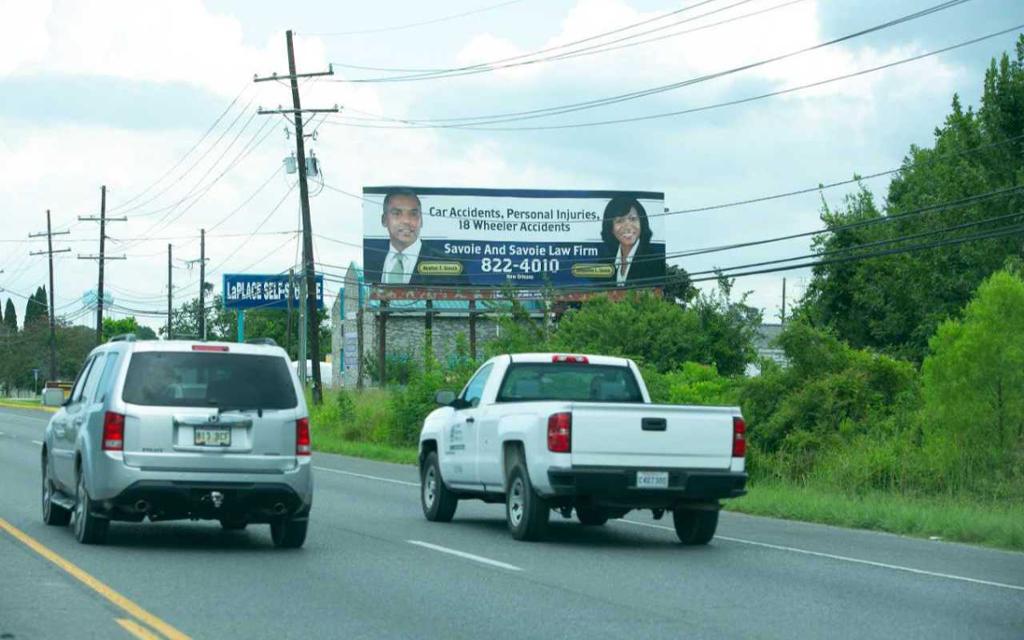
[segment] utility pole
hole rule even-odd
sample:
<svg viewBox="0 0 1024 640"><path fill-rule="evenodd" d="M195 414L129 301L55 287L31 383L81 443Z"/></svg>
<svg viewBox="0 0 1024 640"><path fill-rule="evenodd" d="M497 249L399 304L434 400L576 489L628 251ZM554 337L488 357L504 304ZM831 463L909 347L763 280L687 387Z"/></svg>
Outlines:
<svg viewBox="0 0 1024 640"><path fill-rule="evenodd" d="M303 229L303 255L305 318L300 328L300 350L304 344L301 331L304 326L306 333L311 333L310 340L313 381L313 402L317 405L322 404L322 390L320 364L318 302L314 263L305 148L305 135L303 131L303 113L333 112L340 111L337 106L330 109L302 109L297 80L302 77L333 75L333 69L329 68L327 72L297 74L296 69L292 30L287 30L286 41L289 71L288 76L291 88L293 109L259 110L259 114L293 114L296 137L296 147ZM254 78L255 82L283 79L275 74L264 78ZM305 360L300 353L300 371L304 383Z"/></svg>
<svg viewBox="0 0 1024 640"><path fill-rule="evenodd" d="M172 263L172 246L169 242L167 246L167 271L168 275L167 286L168 290L167 305L167 329L166 334L168 340L172 339L172 321L173 299Z"/></svg>
<svg viewBox="0 0 1024 640"><path fill-rule="evenodd" d="M51 381L57 380L57 365L55 331L54 282L53 253L71 252L70 247L54 251L52 240L53 235L69 235L70 231L52 232L50 210L46 210L47 231L43 233L28 234L30 238L46 236L48 244L47 251L30 252L34 256L45 254L49 255L49 321L50 335L49 339L50 361L50 370L49 377Z"/></svg>
<svg viewBox="0 0 1024 640"><path fill-rule="evenodd" d="M305 388L308 383L308 378L306 364L308 356L307 351L308 327L307 320L307 282L305 277L300 277L300 293L298 333L298 354L299 370L298 374L302 385Z"/></svg>
<svg viewBox="0 0 1024 640"><path fill-rule="evenodd" d="M293 287L294 279L294 269L290 268L289 270L287 292L287 319L286 342L286 352L290 354L290 348L292 329L292 308L294 291Z"/></svg>
<svg viewBox="0 0 1024 640"><path fill-rule="evenodd" d="M101 205L99 218L78 216L79 221L98 221L100 224L99 255L78 255L79 259L97 260L99 265L99 271L97 295L97 327L96 332L97 344L102 343L102 327L104 296L104 264L106 260L125 260L127 256L105 256L105 222L126 221L127 217L113 218L107 218L105 214L106 188L104 184L101 188Z"/></svg>
<svg viewBox="0 0 1024 640"><path fill-rule="evenodd" d="M201 229L201 242L200 259L187 261L190 268L192 264L199 263L200 267L200 291L198 312L197 325L197 329L198 339L206 341L205 302L205 265L206 261L205 252L205 229Z"/></svg>
<svg viewBox="0 0 1024 640"><path fill-rule="evenodd" d="M205 303L205 265L206 261L205 252L205 229L201 229L201 245L200 268L200 289L199 312L199 336L201 340L206 340Z"/></svg>
<svg viewBox="0 0 1024 640"><path fill-rule="evenodd" d="M786 279L784 276L782 283L782 297L781 316L781 320L780 324L783 325L785 324L786 316Z"/></svg>

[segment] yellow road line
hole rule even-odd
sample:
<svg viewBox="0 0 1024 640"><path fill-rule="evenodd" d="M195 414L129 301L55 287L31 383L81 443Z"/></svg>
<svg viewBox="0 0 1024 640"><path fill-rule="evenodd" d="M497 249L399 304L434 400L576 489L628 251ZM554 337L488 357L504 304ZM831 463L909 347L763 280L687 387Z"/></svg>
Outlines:
<svg viewBox="0 0 1024 640"><path fill-rule="evenodd" d="M113 604L121 609L131 616L163 634L168 640L191 640L188 636L149 612L78 567L12 525L0 517L0 528L78 580Z"/></svg>
<svg viewBox="0 0 1024 640"><path fill-rule="evenodd" d="M132 635L141 640L160 640L159 636L149 631L149 630L133 620L129 619L117 619L117 623Z"/></svg>

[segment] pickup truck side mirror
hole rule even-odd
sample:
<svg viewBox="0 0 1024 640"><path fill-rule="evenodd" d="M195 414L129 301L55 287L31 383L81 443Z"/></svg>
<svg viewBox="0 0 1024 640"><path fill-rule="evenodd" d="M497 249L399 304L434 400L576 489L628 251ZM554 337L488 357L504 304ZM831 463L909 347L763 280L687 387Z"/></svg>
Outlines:
<svg viewBox="0 0 1024 640"><path fill-rule="evenodd" d="M63 406L65 402L63 390L56 388L48 388L43 390L42 397L42 402L43 406L52 407L58 407Z"/></svg>
<svg viewBox="0 0 1024 640"><path fill-rule="evenodd" d="M435 396L435 400L438 405L447 406L451 406L456 399L456 395L453 391L445 390L436 392Z"/></svg>

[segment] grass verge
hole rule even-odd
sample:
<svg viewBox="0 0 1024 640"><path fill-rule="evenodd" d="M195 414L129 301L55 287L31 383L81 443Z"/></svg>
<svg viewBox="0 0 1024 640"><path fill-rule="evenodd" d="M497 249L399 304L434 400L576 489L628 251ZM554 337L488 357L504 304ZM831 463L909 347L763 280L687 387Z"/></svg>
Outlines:
<svg viewBox="0 0 1024 640"><path fill-rule="evenodd" d="M40 404L39 400L26 400L4 399L0 399L0 407L35 410L51 413L57 412L55 407L46 407Z"/></svg>
<svg viewBox="0 0 1024 640"><path fill-rule="evenodd" d="M324 434L315 434L314 439L314 449L318 451L338 454L387 462L413 465L417 464L418 450L411 448L404 448L372 443L353 441L347 441L341 438L327 436L325 439Z"/></svg>
<svg viewBox="0 0 1024 640"><path fill-rule="evenodd" d="M725 502L727 510L756 515L881 531L917 537L968 543L1013 550L1024 550L1024 504L985 503L963 499L933 497L917 498L881 493L853 496L827 490L774 483L751 484L748 496Z"/></svg>

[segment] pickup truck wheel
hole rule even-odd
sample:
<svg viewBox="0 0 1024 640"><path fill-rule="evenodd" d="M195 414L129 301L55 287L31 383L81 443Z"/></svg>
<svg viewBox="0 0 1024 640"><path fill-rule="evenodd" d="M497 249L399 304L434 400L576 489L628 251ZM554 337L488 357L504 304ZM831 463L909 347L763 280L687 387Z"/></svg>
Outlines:
<svg viewBox="0 0 1024 640"><path fill-rule="evenodd" d="M684 545L705 545L714 537L719 517L719 511L715 509L676 508L673 513L674 526L678 537Z"/></svg>
<svg viewBox="0 0 1024 640"><path fill-rule="evenodd" d="M73 522L73 529L76 539L82 544L105 544L108 532L110 521L96 516L92 512L92 503L85 486L85 473L80 471L78 477Z"/></svg>
<svg viewBox="0 0 1024 640"><path fill-rule="evenodd" d="M282 519L270 523L272 541L276 548L285 548L296 549L302 547L307 536L308 526L308 519L295 520L289 519Z"/></svg>
<svg viewBox="0 0 1024 640"><path fill-rule="evenodd" d="M44 523L53 526L65 526L70 522L71 512L63 507L53 502L53 497L55 490L52 481L49 476L48 456L44 454L42 461L42 514Z"/></svg>
<svg viewBox="0 0 1024 640"><path fill-rule="evenodd" d="M589 526L600 526L605 524L609 518L609 514L602 509L594 507L576 507L576 514L577 518L582 525Z"/></svg>
<svg viewBox="0 0 1024 640"><path fill-rule="evenodd" d="M550 515L550 505L533 490L527 471L523 466L516 464L509 474L506 501L506 513L508 526L514 538L520 540L536 541L543 538L546 531Z"/></svg>
<svg viewBox="0 0 1024 640"><path fill-rule="evenodd" d="M442 478L436 452L430 452L427 457L421 469L421 504L423 512L427 520L435 522L451 522L458 505L458 499L455 494L446 487Z"/></svg>

